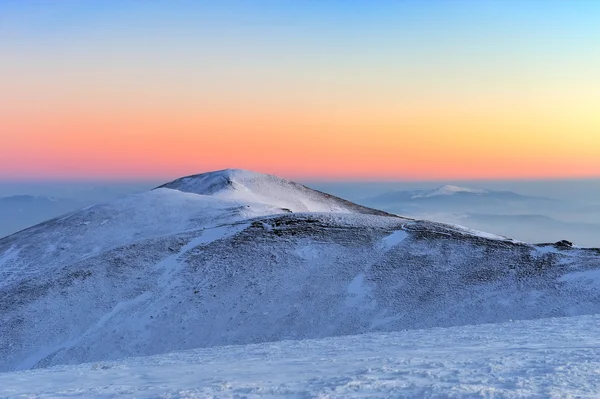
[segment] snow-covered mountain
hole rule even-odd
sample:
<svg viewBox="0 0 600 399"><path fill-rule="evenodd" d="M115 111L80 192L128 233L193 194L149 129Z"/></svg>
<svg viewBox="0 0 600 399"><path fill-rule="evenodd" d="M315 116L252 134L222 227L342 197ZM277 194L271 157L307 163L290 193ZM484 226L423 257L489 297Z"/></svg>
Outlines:
<svg viewBox="0 0 600 399"><path fill-rule="evenodd" d="M278 207L285 211L302 212L329 212L370 214L384 216L391 216L387 213L374 209L370 209L339 198L275 176L237 169L226 170L186 177L164 185L158 188L166 188L188 193L212 196L216 198L234 202L238 201L243 203L256 204L266 204Z"/></svg>
<svg viewBox="0 0 600 399"><path fill-rule="evenodd" d="M240 170L226 170L182 178L150 191L82 210L49 221L0 240L0 370L25 369L59 364L106 360L227 344L244 344L287 339L316 338L362 333L596 313L600 308L600 296L595 285L600 263L599 250L572 248L567 244L536 246L451 225L408 219L363 207L279 178Z"/></svg>

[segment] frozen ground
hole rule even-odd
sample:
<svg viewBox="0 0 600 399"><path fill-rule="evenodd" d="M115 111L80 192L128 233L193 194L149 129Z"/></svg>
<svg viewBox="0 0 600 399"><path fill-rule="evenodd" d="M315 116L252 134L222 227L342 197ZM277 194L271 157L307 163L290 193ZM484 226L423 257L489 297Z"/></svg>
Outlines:
<svg viewBox="0 0 600 399"><path fill-rule="evenodd" d="M0 374L0 398L276 398L381 398L385 397L404 398L593 398L600 392L600 315L545 319L494 324L406 331L386 334L370 334L313 340L291 341L240 346L215 347L142 358L131 358L116 362L102 362Z"/></svg>

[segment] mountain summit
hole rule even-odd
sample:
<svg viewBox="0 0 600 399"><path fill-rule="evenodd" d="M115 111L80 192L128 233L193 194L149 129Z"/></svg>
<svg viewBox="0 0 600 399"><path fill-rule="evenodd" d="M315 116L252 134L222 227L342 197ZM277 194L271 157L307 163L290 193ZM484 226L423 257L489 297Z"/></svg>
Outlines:
<svg viewBox="0 0 600 399"><path fill-rule="evenodd" d="M183 178L144 193L87 208L43 223L0 240L0 371L113 359L219 345L337 336L375 331L389 331L597 313L600 305L594 283L600 266L600 252L568 246L532 245L447 224L407 219L360 206L277 177L238 170L225 170Z"/></svg>
<svg viewBox="0 0 600 399"><path fill-rule="evenodd" d="M292 212L325 212L358 213L385 216L393 216L385 212L361 206L334 196L309 188L305 186L273 175L265 174L239 169L225 169L181 178L161 186L158 188L166 188L194 194L207 195L226 200L247 203L258 203L276 206Z"/></svg>

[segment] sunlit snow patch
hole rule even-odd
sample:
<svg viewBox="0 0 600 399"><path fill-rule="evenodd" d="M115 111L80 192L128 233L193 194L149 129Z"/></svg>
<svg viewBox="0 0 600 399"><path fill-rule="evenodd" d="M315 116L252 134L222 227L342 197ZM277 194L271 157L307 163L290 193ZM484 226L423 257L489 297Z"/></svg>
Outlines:
<svg viewBox="0 0 600 399"><path fill-rule="evenodd" d="M478 237L496 240L502 240L504 241L509 240L507 237L485 232L479 230L473 229L461 225L453 224L449 224L455 229L470 235L478 236Z"/></svg>
<svg viewBox="0 0 600 399"><path fill-rule="evenodd" d="M408 234L403 230L398 230L387 236L382 239L382 244L381 244L384 249L390 249L398 244L408 237Z"/></svg>
<svg viewBox="0 0 600 399"><path fill-rule="evenodd" d="M366 277L364 272L361 272L354 278L347 288L348 294L346 301L346 306L358 306L362 304L362 307L370 308L374 308L376 306L376 302L373 300L369 300L371 293L372 289L366 281Z"/></svg>
<svg viewBox="0 0 600 399"><path fill-rule="evenodd" d="M200 246L207 245L217 240L232 236L238 233L248 227L248 224L238 224L240 225L228 226L224 226L204 229L200 235L189 242L180 249L179 252L165 259L156 265L157 269L164 270L159 280L159 284L164 285L173 284L173 277L186 265L179 261L184 255L193 249Z"/></svg>

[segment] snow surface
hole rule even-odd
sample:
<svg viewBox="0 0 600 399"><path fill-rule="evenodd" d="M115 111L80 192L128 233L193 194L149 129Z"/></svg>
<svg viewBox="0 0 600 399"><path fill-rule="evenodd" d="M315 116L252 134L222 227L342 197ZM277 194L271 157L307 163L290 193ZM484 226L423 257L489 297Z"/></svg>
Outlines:
<svg viewBox="0 0 600 399"><path fill-rule="evenodd" d="M152 357L130 358L115 362L101 362L9 373L0 373L0 398L85 398L98 399L121 398L172 399L195 398L504 398L596 398L600 389L600 315L495 324L371 334L300 341L288 341L240 346L218 347L171 353Z"/></svg>
<svg viewBox="0 0 600 399"><path fill-rule="evenodd" d="M407 232L403 230L397 230L388 236L384 237L382 241L382 244L385 249L389 249L400 243L405 240L408 236Z"/></svg>
<svg viewBox="0 0 600 399"><path fill-rule="evenodd" d="M56 264L40 274L0 290L0 337L0 370L6 371L165 353L170 351L231 344L243 344L290 339L318 338L381 331L389 331L596 313L600 308L600 295L578 280L562 280L562 276L600 269L600 261L596 253L573 249L562 253L537 254L536 247L471 235L450 226L388 217L354 214L297 213L273 215L196 229L140 241L94 255L86 255L67 265ZM42 241L35 244L44 252L50 243ZM32 251L32 262L40 258Z"/></svg>
<svg viewBox="0 0 600 399"><path fill-rule="evenodd" d="M109 203L93 206L41 224L0 241L0 287L9 285L23 278L32 278L52 268L90 256L145 240L188 231L192 231L225 223L232 223L250 218L281 213L281 209L269 204L244 204L234 201L162 188L147 192L128 196ZM15 243L2 254L2 242ZM24 262L29 256L33 259Z"/></svg>
<svg viewBox="0 0 600 399"><path fill-rule="evenodd" d="M598 291L600 288L600 270L595 270L576 272L567 274L562 277L561 281L579 285L586 286L591 290Z"/></svg>
<svg viewBox="0 0 600 399"><path fill-rule="evenodd" d="M19 254L19 250L14 246L11 246L11 247L4 251L0 256L0 269L1 271L2 267L10 261L17 259Z"/></svg>

